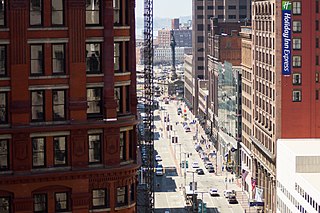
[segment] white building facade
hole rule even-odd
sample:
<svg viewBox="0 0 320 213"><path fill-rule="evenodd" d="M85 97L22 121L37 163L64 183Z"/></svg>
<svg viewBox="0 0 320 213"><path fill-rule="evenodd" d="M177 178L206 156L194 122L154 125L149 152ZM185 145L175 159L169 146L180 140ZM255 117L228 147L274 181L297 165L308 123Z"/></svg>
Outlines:
<svg viewBox="0 0 320 213"><path fill-rule="evenodd" d="M277 188L277 197L276 202L277 213L320 213L320 151L320 139L280 139L277 143Z"/></svg>

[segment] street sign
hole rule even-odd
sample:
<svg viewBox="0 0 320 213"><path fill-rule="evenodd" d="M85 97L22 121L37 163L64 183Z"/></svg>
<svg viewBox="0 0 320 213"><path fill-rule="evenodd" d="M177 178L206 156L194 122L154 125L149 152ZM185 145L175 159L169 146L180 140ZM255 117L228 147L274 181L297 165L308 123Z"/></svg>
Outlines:
<svg viewBox="0 0 320 213"><path fill-rule="evenodd" d="M191 182L189 183L190 189L191 190L197 190L197 182Z"/></svg>

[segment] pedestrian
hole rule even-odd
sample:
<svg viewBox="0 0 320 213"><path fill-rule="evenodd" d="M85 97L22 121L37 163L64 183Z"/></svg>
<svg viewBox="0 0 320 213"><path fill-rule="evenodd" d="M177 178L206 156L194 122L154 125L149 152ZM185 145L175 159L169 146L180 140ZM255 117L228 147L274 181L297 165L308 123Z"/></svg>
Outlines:
<svg viewBox="0 0 320 213"><path fill-rule="evenodd" d="M224 171L224 166L222 166L222 171Z"/></svg>
<svg viewBox="0 0 320 213"><path fill-rule="evenodd" d="M231 181L232 179L232 183L234 183L234 178L232 177Z"/></svg>

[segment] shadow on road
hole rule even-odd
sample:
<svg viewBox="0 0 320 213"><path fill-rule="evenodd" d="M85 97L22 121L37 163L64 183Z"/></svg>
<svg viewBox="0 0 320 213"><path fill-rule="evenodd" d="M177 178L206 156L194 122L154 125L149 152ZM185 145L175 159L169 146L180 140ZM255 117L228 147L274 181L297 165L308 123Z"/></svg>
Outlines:
<svg viewBox="0 0 320 213"><path fill-rule="evenodd" d="M184 208L159 208L155 209L155 213L165 213L166 211L170 213L186 213L199 212L199 210L193 211L192 212L192 207L190 206L188 206ZM219 212L217 208L213 207L214 208L207 208L206 211L208 213L217 213ZM201 210L200 211L201 213Z"/></svg>
<svg viewBox="0 0 320 213"><path fill-rule="evenodd" d="M155 176L155 184L156 184L155 188L155 192L173 192L179 190L176 184L174 179L171 177L177 176L179 176L175 167L165 167L165 174L162 176Z"/></svg>

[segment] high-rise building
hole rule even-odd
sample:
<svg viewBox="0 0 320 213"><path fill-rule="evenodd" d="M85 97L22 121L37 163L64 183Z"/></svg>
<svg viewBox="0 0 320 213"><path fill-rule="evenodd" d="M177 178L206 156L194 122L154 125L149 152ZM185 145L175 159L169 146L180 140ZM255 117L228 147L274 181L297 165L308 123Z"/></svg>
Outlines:
<svg viewBox="0 0 320 213"><path fill-rule="evenodd" d="M179 18L175 18L171 20L171 29L179 29L180 23L179 22Z"/></svg>
<svg viewBox="0 0 320 213"><path fill-rule="evenodd" d="M1 212L11 213L28 212L71 212L75 213L94 212L136 212L137 161L136 156L136 96L135 49L135 0L122 1L74 0L65 1L61 0L50 1L36 0L29 1L13 0L2 0L0 4L0 85L0 196Z"/></svg>
<svg viewBox="0 0 320 213"><path fill-rule="evenodd" d="M174 30L164 29L158 30L158 45L154 45L162 48L172 48L170 47L171 37L171 32L173 32L176 44L176 47L192 47L192 30L190 29L180 28L182 29L172 29Z"/></svg>
<svg viewBox="0 0 320 213"><path fill-rule="evenodd" d="M210 19L213 18L217 23L221 23L219 30L214 30L218 33L229 33L227 29L238 30L241 23L246 22L251 19L251 0L218 1L210 1L208 0L202 1L192 0L192 36L193 58L192 79L186 79L191 85L185 84L185 98L186 102L194 114L198 116L199 98L199 80L208 79L208 59L207 57L209 53L208 42L207 36L210 31ZM190 90L187 88L193 88Z"/></svg>

